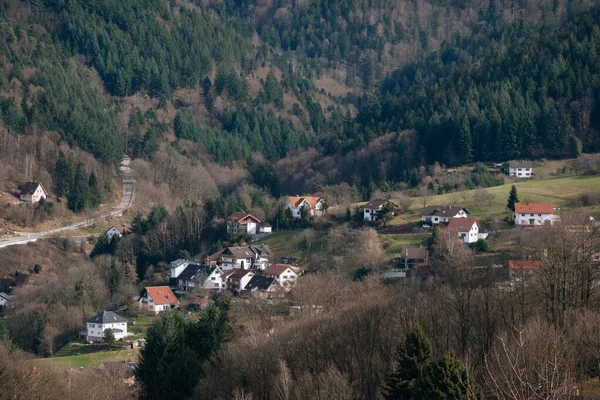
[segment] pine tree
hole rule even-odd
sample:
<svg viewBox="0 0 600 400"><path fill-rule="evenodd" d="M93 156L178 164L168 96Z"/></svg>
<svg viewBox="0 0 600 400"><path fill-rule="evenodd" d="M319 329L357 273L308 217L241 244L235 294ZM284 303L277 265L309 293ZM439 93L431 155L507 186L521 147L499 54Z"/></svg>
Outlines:
<svg viewBox="0 0 600 400"><path fill-rule="evenodd" d="M119 270L115 261L113 260L111 263L109 272L107 278L107 285L111 296L118 292L120 285L120 274Z"/></svg>
<svg viewBox="0 0 600 400"><path fill-rule="evenodd" d="M92 171L89 177L88 184L89 182L89 194L90 204L92 208L96 208L100 205L102 201L102 197L100 187L98 181L94 172Z"/></svg>
<svg viewBox="0 0 600 400"><path fill-rule="evenodd" d="M448 399L459 400L465 400L469 399L468 389L470 386L470 380L468 372L466 368L461 361L456 358L453 352L447 352L442 359L432 364L426 382L424 391L425 393L425 398L433 400L444 400Z"/></svg>
<svg viewBox="0 0 600 400"><path fill-rule="evenodd" d="M514 213L515 209L515 203L519 202L516 185L512 185L507 203L507 208L513 211Z"/></svg>
<svg viewBox="0 0 600 400"><path fill-rule="evenodd" d="M109 348L110 349L112 348L115 342L115 338L113 329L111 328L109 328L104 331L104 342Z"/></svg>
<svg viewBox="0 0 600 400"><path fill-rule="evenodd" d="M80 161L76 168L73 182L73 186L68 195L68 208L75 212L81 212L86 210L89 205L89 179L82 163Z"/></svg>
<svg viewBox="0 0 600 400"><path fill-rule="evenodd" d="M54 189L55 193L59 198L63 196L68 193L72 185L73 175L71 164L67 159L63 151L59 151L57 160L55 164L54 179Z"/></svg>
<svg viewBox="0 0 600 400"><path fill-rule="evenodd" d="M472 139L469 121L468 117L465 115L462 121L460 129L460 137L459 137L462 155L462 159L463 163L468 163L473 160L473 156Z"/></svg>

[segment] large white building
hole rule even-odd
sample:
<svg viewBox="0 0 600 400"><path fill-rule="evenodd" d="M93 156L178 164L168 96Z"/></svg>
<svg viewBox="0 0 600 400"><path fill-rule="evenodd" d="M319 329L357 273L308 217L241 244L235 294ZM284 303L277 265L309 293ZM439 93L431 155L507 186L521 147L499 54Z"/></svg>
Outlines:
<svg viewBox="0 0 600 400"><path fill-rule="evenodd" d="M533 162L524 160L518 160L509 162L509 176L524 179L528 179L532 177L533 173Z"/></svg>
<svg viewBox="0 0 600 400"><path fill-rule="evenodd" d="M531 226L542 225L551 225L560 218L555 214L555 210L552 203L535 203L527 202L525 203L515 203L514 221L515 225L527 225Z"/></svg>
<svg viewBox="0 0 600 400"><path fill-rule="evenodd" d="M87 328L86 337L89 342L103 342L105 335L105 331L108 329L112 329L115 339L118 340L122 339L128 336L127 327L127 319L111 311L105 311L91 318L86 321Z"/></svg>

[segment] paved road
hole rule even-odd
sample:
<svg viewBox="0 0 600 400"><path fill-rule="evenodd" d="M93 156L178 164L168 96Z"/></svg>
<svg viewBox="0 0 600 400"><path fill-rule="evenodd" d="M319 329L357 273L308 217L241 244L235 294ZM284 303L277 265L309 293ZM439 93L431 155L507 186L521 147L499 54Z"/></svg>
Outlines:
<svg viewBox="0 0 600 400"><path fill-rule="evenodd" d="M135 181L132 176L132 172L129 166L130 160L126 156L121 163L120 169L122 177L123 187L123 195L120 204L116 206L108 212L104 213L100 216L70 225L46 231L31 233L15 232L20 236L6 239L0 239L0 248L7 247L12 245L23 244L36 241L41 238L62 232L89 226L98 221L114 216L118 216L122 215L123 211L132 205L135 197L134 186Z"/></svg>

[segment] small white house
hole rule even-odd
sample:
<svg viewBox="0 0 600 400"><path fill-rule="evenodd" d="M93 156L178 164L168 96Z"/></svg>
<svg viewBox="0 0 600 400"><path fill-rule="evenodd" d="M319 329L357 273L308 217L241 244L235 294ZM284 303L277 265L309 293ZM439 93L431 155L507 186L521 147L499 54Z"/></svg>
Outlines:
<svg viewBox="0 0 600 400"><path fill-rule="evenodd" d="M223 272L219 266L212 266L195 264L191 264L178 276L178 283L180 288L185 291L188 291L198 287L206 289L213 289L217 290L226 288L222 278Z"/></svg>
<svg viewBox="0 0 600 400"><path fill-rule="evenodd" d="M311 216L319 215L323 210L323 206L324 200L320 197L302 196L289 196L285 207L290 210L293 218L301 218L301 211L304 207L309 210Z"/></svg>
<svg viewBox="0 0 600 400"><path fill-rule="evenodd" d="M138 299L138 304L140 309L147 311L156 315L161 312L170 310L179 307L179 301L169 286L156 286L154 287L146 287L141 293Z"/></svg>
<svg viewBox="0 0 600 400"><path fill-rule="evenodd" d="M257 218L250 214L246 213L234 213L227 218L227 230L228 234L232 235L237 234L244 234L255 235L259 233L259 229L258 228L261 221Z"/></svg>
<svg viewBox="0 0 600 400"><path fill-rule="evenodd" d="M376 200L372 200L363 207L363 217L365 221L369 221L374 222L378 220L381 212L388 202L388 200L378 199L374 199Z"/></svg>
<svg viewBox="0 0 600 400"><path fill-rule="evenodd" d="M220 256L219 261L223 270L238 269L247 269L254 268L263 270L270 265L274 257L273 253L268 245L253 245L249 246L242 246L228 247Z"/></svg>
<svg viewBox="0 0 600 400"><path fill-rule="evenodd" d="M178 278L181 273L187 268L190 263L190 261L183 259L178 259L169 263L168 267L167 267L169 270L169 274L170 278L174 278L174 279Z"/></svg>
<svg viewBox="0 0 600 400"><path fill-rule="evenodd" d="M264 222L266 223L261 223L259 226L259 233L272 233L272 226L268 223Z"/></svg>
<svg viewBox="0 0 600 400"><path fill-rule="evenodd" d="M509 162L509 176L524 179L530 179L533 174L533 162L524 160L517 160Z"/></svg>
<svg viewBox="0 0 600 400"><path fill-rule="evenodd" d="M88 341L95 342L103 342L105 335L105 331L108 329L112 329L115 339L118 340L122 339L128 336L127 327L127 319L111 311L105 311L91 318L86 321L87 328L86 337Z"/></svg>
<svg viewBox="0 0 600 400"><path fill-rule="evenodd" d="M478 221L474 218L457 218L451 220L448 225L447 231L451 233L455 232L463 242L468 244L477 242L477 240L487 237L487 234L480 235Z"/></svg>
<svg viewBox="0 0 600 400"><path fill-rule="evenodd" d="M423 210L422 217L422 221L429 224L436 225L440 223L448 223L451 219L456 218L467 218L469 213L465 208L453 205L451 206L431 206L427 207Z"/></svg>
<svg viewBox="0 0 600 400"><path fill-rule="evenodd" d="M33 204L38 202L42 199L47 199L48 193L40 182L34 181L32 182L27 182L22 186L21 191L19 196L20 200Z"/></svg>
<svg viewBox="0 0 600 400"><path fill-rule="evenodd" d="M9 295L3 292L0 292L0 308L2 308L6 307L9 301L10 297Z"/></svg>
<svg viewBox="0 0 600 400"><path fill-rule="evenodd" d="M555 210L552 203L535 203L527 202L525 203L515 203L514 223L521 226L525 225L528 226L551 225L560 218L555 214Z"/></svg>
<svg viewBox="0 0 600 400"><path fill-rule="evenodd" d="M246 286L252 278L256 275L254 271L248 270L238 269L229 271L224 274L223 279L228 290L236 291L238 292L245 289Z"/></svg>
<svg viewBox="0 0 600 400"><path fill-rule="evenodd" d="M289 289L293 287L297 283L298 275L289 265L283 264L273 264L263 272L265 276L274 278L279 285L285 289Z"/></svg>
<svg viewBox="0 0 600 400"><path fill-rule="evenodd" d="M114 236L115 237L121 238L123 235L123 230L120 229L115 226L113 226L107 230L105 234L108 242L109 244L112 240Z"/></svg>

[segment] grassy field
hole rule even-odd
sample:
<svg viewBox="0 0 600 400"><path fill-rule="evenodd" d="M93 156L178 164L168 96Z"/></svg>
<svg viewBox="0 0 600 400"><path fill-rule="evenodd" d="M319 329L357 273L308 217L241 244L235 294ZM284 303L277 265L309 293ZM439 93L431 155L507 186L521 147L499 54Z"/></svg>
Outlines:
<svg viewBox="0 0 600 400"><path fill-rule="evenodd" d="M428 234L415 233L417 234L380 234L380 239L383 246L385 250L387 255L391 258L400 256L401 249L406 246L417 246L425 241L429 236Z"/></svg>
<svg viewBox="0 0 600 400"><path fill-rule="evenodd" d="M303 231L300 230L296 231L281 231L273 233L262 240L257 242L257 244L265 244L270 246L273 251L277 256L285 258L289 257L298 259L302 258L302 251L298 245L302 237ZM314 231L310 240L312 249L320 248L321 243L327 232L318 231Z"/></svg>
<svg viewBox="0 0 600 400"><path fill-rule="evenodd" d="M31 362L39 366L54 366L67 369L92 368L96 367L103 362L110 361L116 361L137 360L138 356L138 349L132 350L103 351L84 354L59 357L57 356L49 358L31 360Z"/></svg>

